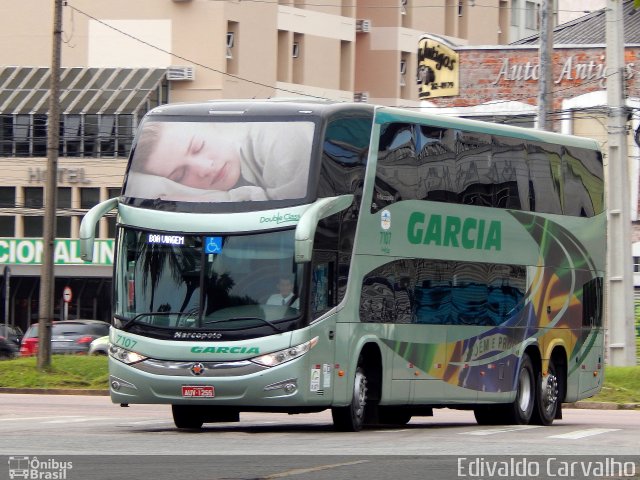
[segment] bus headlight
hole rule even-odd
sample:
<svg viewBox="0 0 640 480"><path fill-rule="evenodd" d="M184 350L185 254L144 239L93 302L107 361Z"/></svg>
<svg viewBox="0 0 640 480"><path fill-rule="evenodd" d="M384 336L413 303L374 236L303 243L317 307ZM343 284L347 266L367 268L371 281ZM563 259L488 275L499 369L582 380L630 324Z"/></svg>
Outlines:
<svg viewBox="0 0 640 480"><path fill-rule="evenodd" d="M116 345L111 344L109 348L109 356L128 365L140 362L148 358L137 353L123 348Z"/></svg>
<svg viewBox="0 0 640 480"><path fill-rule="evenodd" d="M318 337L316 337L311 340L302 344L268 354L253 358L251 361L260 365L270 367L276 366L288 362L305 354L318 343Z"/></svg>

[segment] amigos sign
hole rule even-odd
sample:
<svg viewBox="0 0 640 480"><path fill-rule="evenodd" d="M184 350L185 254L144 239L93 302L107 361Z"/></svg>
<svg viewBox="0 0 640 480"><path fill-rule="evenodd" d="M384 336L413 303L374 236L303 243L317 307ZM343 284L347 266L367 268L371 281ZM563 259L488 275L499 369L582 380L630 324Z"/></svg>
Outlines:
<svg viewBox="0 0 640 480"><path fill-rule="evenodd" d="M418 67L417 74L417 82L419 86L419 99L427 99L436 97L455 96L459 93L459 54L453 50L452 47L439 38L425 35L420 38L419 42L417 58Z"/></svg>

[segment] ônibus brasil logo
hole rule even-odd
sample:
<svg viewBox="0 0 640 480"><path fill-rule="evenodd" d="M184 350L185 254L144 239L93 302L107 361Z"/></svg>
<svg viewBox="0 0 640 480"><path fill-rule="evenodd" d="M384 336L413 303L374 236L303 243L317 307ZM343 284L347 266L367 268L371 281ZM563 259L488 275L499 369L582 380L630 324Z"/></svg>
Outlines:
<svg viewBox="0 0 640 480"><path fill-rule="evenodd" d="M67 474L73 467L72 461L60 461L52 458L42 459L38 459L38 457L18 456L10 456L8 460L9 472L9 478L13 479L17 478L45 480L64 480L68 478Z"/></svg>

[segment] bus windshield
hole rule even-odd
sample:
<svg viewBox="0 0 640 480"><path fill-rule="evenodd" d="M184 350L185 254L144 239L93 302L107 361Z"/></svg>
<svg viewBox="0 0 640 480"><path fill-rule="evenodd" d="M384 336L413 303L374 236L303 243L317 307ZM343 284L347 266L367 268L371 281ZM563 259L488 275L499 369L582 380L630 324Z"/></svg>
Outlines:
<svg viewBox="0 0 640 480"><path fill-rule="evenodd" d="M198 117L179 121L172 117L170 121L159 119L147 120L141 126L131 157L124 193L125 197L183 202L237 202L304 199L307 195L309 170L315 125L312 121L237 122L221 121L215 122L208 118L197 121Z"/></svg>
<svg viewBox="0 0 640 480"><path fill-rule="evenodd" d="M299 318L301 300L299 296L302 267L294 263L294 230L235 236L211 236L166 234L129 229L121 231L116 277L116 317L122 326L148 326L183 330L239 330L264 327L276 334L284 328L278 323Z"/></svg>

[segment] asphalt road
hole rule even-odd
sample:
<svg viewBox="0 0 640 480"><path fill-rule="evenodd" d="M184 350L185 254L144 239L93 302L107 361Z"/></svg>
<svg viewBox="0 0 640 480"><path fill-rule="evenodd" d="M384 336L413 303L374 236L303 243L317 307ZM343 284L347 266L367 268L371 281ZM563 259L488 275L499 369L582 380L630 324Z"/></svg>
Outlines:
<svg viewBox="0 0 640 480"><path fill-rule="evenodd" d="M0 479L8 477L10 467L37 458L44 466L34 463L40 470L69 461L75 466L66 471L64 479L107 478L149 478L258 479L293 478L298 479L385 478L534 478L538 466L538 478L612 478L608 476L570 476L561 474L559 462L573 461L580 474L585 459L591 462L620 462L640 479L640 411L564 409L564 419L549 427L529 426L477 426L472 413L447 409L436 410L433 417L417 417L402 428L369 429L356 433L334 432L329 412L301 415L242 413L240 423L207 424L201 431L182 431L174 428L169 405L135 405L125 408L112 404L108 397L0 394L0 457ZM517 469L518 465L525 474L505 477L490 471L492 463L508 461Z"/></svg>

